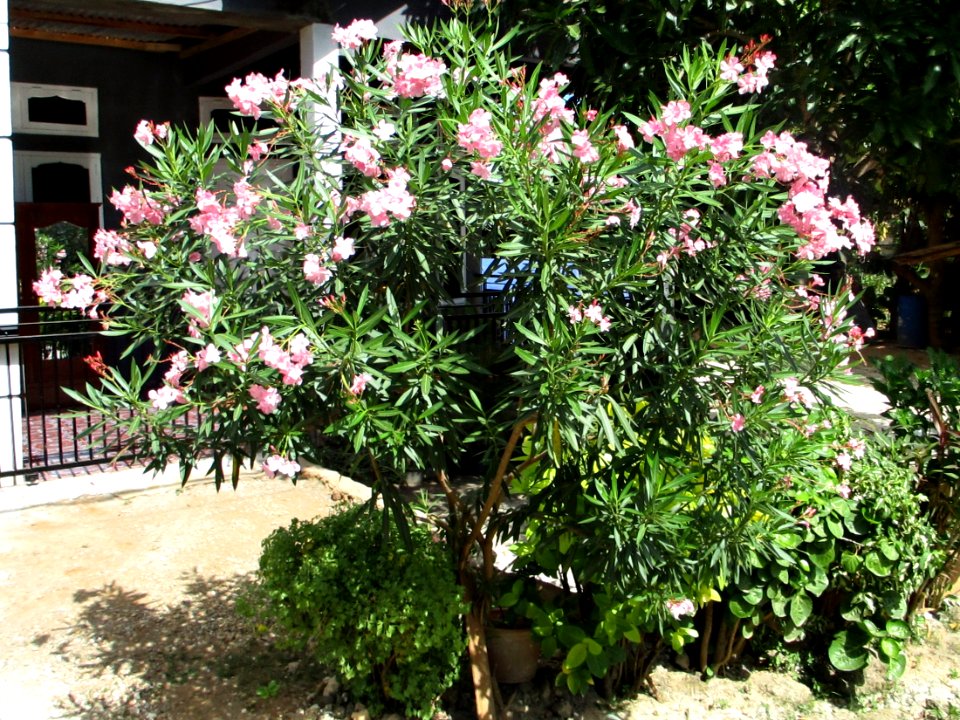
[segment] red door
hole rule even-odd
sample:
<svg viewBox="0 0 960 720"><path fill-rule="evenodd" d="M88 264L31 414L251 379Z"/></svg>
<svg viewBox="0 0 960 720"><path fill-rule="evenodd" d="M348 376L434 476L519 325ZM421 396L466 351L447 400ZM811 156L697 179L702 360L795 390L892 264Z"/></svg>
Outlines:
<svg viewBox="0 0 960 720"><path fill-rule="evenodd" d="M82 359L98 350L99 339L90 334L100 328L98 324L85 318L79 311L54 308L40 308L32 286L45 268L56 265L67 275L83 271L79 257L92 258L92 237L99 226L99 205L88 203L17 203L16 210L17 254L19 289L21 350L28 412L65 408L74 403L59 389L65 386L79 389L96 378Z"/></svg>

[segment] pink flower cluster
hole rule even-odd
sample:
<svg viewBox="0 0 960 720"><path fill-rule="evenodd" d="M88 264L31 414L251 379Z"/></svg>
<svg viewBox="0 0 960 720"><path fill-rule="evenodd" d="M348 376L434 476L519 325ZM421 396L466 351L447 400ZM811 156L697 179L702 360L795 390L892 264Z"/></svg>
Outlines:
<svg viewBox="0 0 960 720"><path fill-rule="evenodd" d="M358 198L348 196L345 200L345 214L348 218L358 211L366 212L373 227L383 227L389 225L392 217L396 220L405 220L409 218L416 204L416 198L406 189L411 175L403 168L399 167L392 170L386 170L387 180L386 186L380 189L368 191Z"/></svg>
<svg viewBox="0 0 960 720"><path fill-rule="evenodd" d="M135 130L134 137L138 143L144 146L150 145L156 140L165 140L169 132L169 123L154 124L156 123L146 120L141 120L138 124Z"/></svg>
<svg viewBox="0 0 960 720"><path fill-rule="evenodd" d="M788 186L789 201L778 209L778 216L782 222L791 226L806 243L796 252L799 257L807 259L819 259L834 251L855 246L860 255L867 253L876 242L872 224L861 216L857 203L849 197L844 202L832 197L828 199L824 196L829 183L829 161L809 152L805 143L796 141L790 133L784 131L778 135L768 131L760 141L765 150L754 158L751 171L758 178L774 177L779 183Z"/></svg>
<svg viewBox="0 0 960 720"><path fill-rule="evenodd" d="M132 260L129 256L131 246L127 238L115 231L100 228L94 235L94 257L106 265L129 265Z"/></svg>
<svg viewBox="0 0 960 720"><path fill-rule="evenodd" d="M616 140L618 152L622 153L634 148L635 147L635 143L626 126L617 124L612 127Z"/></svg>
<svg viewBox="0 0 960 720"><path fill-rule="evenodd" d="M301 467L296 461L289 459L277 454L273 454L263 461L263 467L264 473L270 478L274 478L277 474L293 478L300 472Z"/></svg>
<svg viewBox="0 0 960 720"><path fill-rule="evenodd" d="M362 46L364 42L376 38L378 31L376 26L370 19L357 19L345 28L341 27L339 24L335 25L334 30L331 35L332 39L346 49L356 49Z"/></svg>
<svg viewBox="0 0 960 720"><path fill-rule="evenodd" d="M306 280L317 285L323 285L332 278L333 274L331 270L324 264L323 258L316 254L310 253L305 255L303 265L303 272Z"/></svg>
<svg viewBox="0 0 960 720"><path fill-rule="evenodd" d="M33 289L42 303L57 307L72 309L89 310L90 317L96 317L96 305L107 300L106 292L95 288L93 278L84 274L79 274L66 279L60 270L52 268L46 268L41 274L40 278L33 283Z"/></svg>
<svg viewBox="0 0 960 720"><path fill-rule="evenodd" d="M365 372L354 375L349 389L349 393L354 396L358 396L363 393L368 383L373 379L371 375Z"/></svg>
<svg viewBox="0 0 960 720"><path fill-rule="evenodd" d="M654 117L639 126L645 141L652 143L657 136L663 141L668 156L676 162L680 162L693 149L702 151L709 150L714 157L709 163L709 177L714 187L726 186L727 180L722 163L738 158L743 148L743 138L740 132L729 132L713 138L701 128L693 124L683 124L691 118L691 109L689 103L683 100L675 100L661 107L659 119Z"/></svg>
<svg viewBox="0 0 960 720"><path fill-rule="evenodd" d="M274 79L270 79L259 73L250 73L243 82L238 77L225 87L226 94L240 114L250 116L257 120L261 115L261 106L268 101L280 106L284 102L290 83L284 78L281 70Z"/></svg>
<svg viewBox="0 0 960 720"><path fill-rule="evenodd" d="M599 154L594 145L592 144L589 132L581 129L573 132L571 136L572 154L584 163L592 163L599 160Z"/></svg>
<svg viewBox="0 0 960 720"><path fill-rule="evenodd" d="M201 293L196 293L192 291L186 291L180 299L187 306L195 310L198 315L188 312L188 332L192 338L200 338L199 328L206 328L210 326L213 311L217 301L216 294L212 290Z"/></svg>
<svg viewBox="0 0 960 720"><path fill-rule="evenodd" d="M813 394L807 387L799 385L796 378L789 377L783 380L783 396L786 401L790 403L798 403L806 408L812 408L815 402L815 398Z"/></svg>
<svg viewBox="0 0 960 720"><path fill-rule="evenodd" d="M340 151L344 153L344 158L365 176L370 177L378 177L381 172L380 162L381 158L380 154L372 145L368 139L360 137L354 137L345 132L345 138L340 147Z"/></svg>
<svg viewBox="0 0 960 720"><path fill-rule="evenodd" d="M458 125L458 145L468 152L474 152L485 160L493 159L502 152L503 144L495 135L490 123L491 112L478 108L469 115L469 122Z"/></svg>
<svg viewBox="0 0 960 720"><path fill-rule="evenodd" d="M238 223L242 220L252 216L261 199L260 194L244 178L234 183L233 189L236 201L235 206L226 206L219 201L216 194L199 187L195 194L198 214L189 219L189 224L195 232L208 236L218 251L231 257L246 257L247 254L242 237L238 237L236 232Z"/></svg>
<svg viewBox="0 0 960 720"><path fill-rule="evenodd" d="M124 224L138 224L145 221L156 226L163 222L165 214L164 208L149 200L142 191L127 185L120 191L114 190L110 197L111 204L124 215Z"/></svg>
<svg viewBox="0 0 960 720"><path fill-rule="evenodd" d="M197 353L195 359L195 364L198 371L203 371L208 367L217 363L222 359L221 354L218 349L213 343L209 343L208 345Z"/></svg>
<svg viewBox="0 0 960 720"><path fill-rule="evenodd" d="M561 127L562 122L572 124L574 120L574 114L572 109L566 107L566 101L560 94L560 89L569 84L569 78L561 73L557 73L551 78L545 78L539 83L538 95L533 107L533 116L535 121L544 123L539 130L545 137Z"/></svg>
<svg viewBox="0 0 960 720"><path fill-rule="evenodd" d="M769 84L768 73L775 67L776 55L768 50L759 52L748 52L744 57L743 63L736 55L730 55L721 62L721 79L737 83L739 94L759 93ZM746 67L753 67L748 71Z"/></svg>
<svg viewBox="0 0 960 720"><path fill-rule="evenodd" d="M271 414L276 411L281 401L281 397L278 390L272 387L265 387L258 384L253 384L249 389L249 394L257 403L257 407L259 411L265 414Z"/></svg>
<svg viewBox="0 0 960 720"><path fill-rule="evenodd" d="M303 333L299 333L291 339L288 345L288 349L284 349L275 342L267 327L263 327L260 333L260 341L258 349L258 356L266 366L276 370L280 373L283 383L287 385L301 385L303 369L313 361L309 340Z"/></svg>
<svg viewBox="0 0 960 720"><path fill-rule="evenodd" d="M584 308L582 303L575 305L570 305L567 310L569 322L574 325L581 322L589 321L599 328L600 332L605 332L609 330L612 323L610 318L604 315L602 308L597 299L594 299L588 307Z"/></svg>
<svg viewBox="0 0 960 720"><path fill-rule="evenodd" d="M170 366L164 376L164 385L157 389L150 390L148 395L154 408L162 411L173 404L186 402L182 380L183 375L190 367L190 358L186 351L181 350L171 355L168 359Z"/></svg>
<svg viewBox="0 0 960 720"><path fill-rule="evenodd" d="M398 96L408 98L427 96L438 97L443 95L442 77L447 71L447 67L442 60L431 58L423 54L400 53L402 42L396 41L387 44L384 48L384 54L386 58L386 69L390 84Z"/></svg>

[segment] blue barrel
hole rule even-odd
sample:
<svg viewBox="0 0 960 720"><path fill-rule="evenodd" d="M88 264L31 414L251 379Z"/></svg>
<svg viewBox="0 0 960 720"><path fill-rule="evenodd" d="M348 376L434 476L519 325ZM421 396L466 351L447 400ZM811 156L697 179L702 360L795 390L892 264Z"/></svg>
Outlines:
<svg viewBox="0 0 960 720"><path fill-rule="evenodd" d="M927 346L927 311L925 299L919 295L903 295L898 298L897 323L897 342L899 346L911 348L922 348Z"/></svg>

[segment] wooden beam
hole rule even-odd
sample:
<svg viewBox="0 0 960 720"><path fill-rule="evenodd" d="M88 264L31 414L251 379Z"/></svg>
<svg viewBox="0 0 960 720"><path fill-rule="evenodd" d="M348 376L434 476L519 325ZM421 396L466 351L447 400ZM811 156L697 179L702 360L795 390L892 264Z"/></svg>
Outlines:
<svg viewBox="0 0 960 720"><path fill-rule="evenodd" d="M893 261L897 264L904 265L917 264L939 260L960 255L960 242L951 242L907 252L894 256Z"/></svg>
<svg viewBox="0 0 960 720"><path fill-rule="evenodd" d="M13 37L77 44L101 46L152 52L179 52L183 49L181 44L172 43L149 42L99 36L57 32L52 32L18 27L11 25L9 34Z"/></svg>
<svg viewBox="0 0 960 720"><path fill-rule="evenodd" d="M97 17L87 17L66 13L46 11L41 11L12 7L9 11L10 23L15 24L17 20L59 23L69 25L87 25L96 27L129 30L176 37L187 37L205 40L214 37L216 33L198 26L173 25L131 20Z"/></svg>
<svg viewBox="0 0 960 720"><path fill-rule="evenodd" d="M180 58L184 60L207 51L230 43L239 40L255 33L256 30L248 28L235 28L235 29L217 36L211 37L204 42L199 44L185 49L180 52Z"/></svg>

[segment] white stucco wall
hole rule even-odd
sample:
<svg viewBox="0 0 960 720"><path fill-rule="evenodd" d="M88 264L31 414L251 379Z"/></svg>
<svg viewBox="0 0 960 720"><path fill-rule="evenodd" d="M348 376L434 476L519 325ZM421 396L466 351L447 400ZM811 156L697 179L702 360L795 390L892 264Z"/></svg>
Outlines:
<svg viewBox="0 0 960 720"><path fill-rule="evenodd" d="M12 259L16 258L16 235L14 225L14 201L11 103L10 98L10 79L8 9L7 0L0 0L0 258ZM18 346L0 343L0 472L22 468L22 424L20 394L22 390ZM0 308L11 308L17 306L17 278L16 261L0 262ZM17 319L16 313L0 313L0 332L4 327L15 326ZM0 480L0 485L12 484L13 478Z"/></svg>

